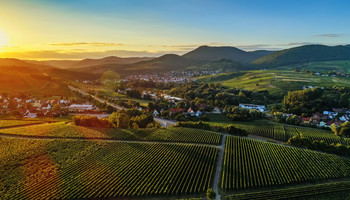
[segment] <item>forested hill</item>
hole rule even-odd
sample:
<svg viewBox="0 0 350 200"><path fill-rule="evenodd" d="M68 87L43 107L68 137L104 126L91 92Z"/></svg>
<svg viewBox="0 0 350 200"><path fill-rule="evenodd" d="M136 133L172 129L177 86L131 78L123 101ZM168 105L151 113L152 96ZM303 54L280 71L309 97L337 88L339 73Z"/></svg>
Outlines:
<svg viewBox="0 0 350 200"><path fill-rule="evenodd" d="M279 51L274 53L260 58L251 62L251 64L255 66L266 67L274 67L302 63L318 61L344 60L350 60L350 50L349 46L336 46L314 45L306 45L302 46Z"/></svg>

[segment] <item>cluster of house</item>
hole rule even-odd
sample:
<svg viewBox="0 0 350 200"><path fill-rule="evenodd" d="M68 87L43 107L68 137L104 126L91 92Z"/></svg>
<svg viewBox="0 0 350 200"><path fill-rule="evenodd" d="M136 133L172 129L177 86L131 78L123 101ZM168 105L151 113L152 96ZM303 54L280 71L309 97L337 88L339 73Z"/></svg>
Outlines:
<svg viewBox="0 0 350 200"><path fill-rule="evenodd" d="M330 127L333 123L339 126L341 124L350 120L350 111L343 109L334 108L333 111L323 111L323 113L316 113L311 116L313 117L300 117L300 123L306 125L316 125L320 127ZM289 117L293 116L293 114L289 114L285 113L283 115L287 117Z"/></svg>
<svg viewBox="0 0 350 200"><path fill-rule="evenodd" d="M264 112L266 109L267 108L263 105L247 104L239 104L240 109L241 108L244 108L250 110L257 110L261 112Z"/></svg>
<svg viewBox="0 0 350 200"><path fill-rule="evenodd" d="M180 108L174 108L170 109L170 116L173 115L175 115L181 113L185 115L195 117L199 117L203 114L202 112L198 110L199 111L195 111L191 108L187 109L187 110ZM155 109L153 112L154 117L159 115L159 112Z"/></svg>
<svg viewBox="0 0 350 200"><path fill-rule="evenodd" d="M92 81L94 80L84 80L82 81L76 80L77 83L81 82L85 84L92 84L97 85L95 84L100 84L100 82L96 80Z"/></svg>
<svg viewBox="0 0 350 200"><path fill-rule="evenodd" d="M319 88L324 89L324 87L316 86L307 85L303 85L302 89L304 90L308 89Z"/></svg>
<svg viewBox="0 0 350 200"><path fill-rule="evenodd" d="M32 98L7 97L0 96L0 114L8 114L15 113L22 116L26 118L34 118L44 116L61 116L65 114L72 113L86 113L84 112L100 113L100 110L96 106L87 104L75 104L68 100L62 99L44 100Z"/></svg>
<svg viewBox="0 0 350 200"><path fill-rule="evenodd" d="M218 74L219 72L218 71L205 70L201 71L172 71L164 73L157 73L129 75L120 81L129 81L138 80L149 81L167 83L173 82L177 83L188 82L194 79L192 78L195 77L205 75Z"/></svg>

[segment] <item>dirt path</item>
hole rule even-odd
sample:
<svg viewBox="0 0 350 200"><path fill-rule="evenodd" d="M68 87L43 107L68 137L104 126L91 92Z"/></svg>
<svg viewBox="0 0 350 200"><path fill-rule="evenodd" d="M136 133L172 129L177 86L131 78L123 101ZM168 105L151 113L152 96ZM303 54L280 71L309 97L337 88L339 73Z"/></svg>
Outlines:
<svg viewBox="0 0 350 200"><path fill-rule="evenodd" d="M222 144L221 144L219 148L220 148L220 153L218 159L216 170L214 182L213 187L213 189L216 193L216 199L219 200L221 199L221 197L218 190L219 186L219 182L220 174L222 166L223 159L224 153L225 143L227 134L223 134Z"/></svg>

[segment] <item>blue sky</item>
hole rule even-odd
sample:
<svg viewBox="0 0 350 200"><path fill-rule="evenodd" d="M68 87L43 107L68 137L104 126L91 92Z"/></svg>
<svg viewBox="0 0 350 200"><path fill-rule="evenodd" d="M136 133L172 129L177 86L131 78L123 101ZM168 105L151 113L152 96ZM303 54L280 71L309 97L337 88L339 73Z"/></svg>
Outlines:
<svg viewBox="0 0 350 200"><path fill-rule="evenodd" d="M267 1L251 0L233 1L195 0L102 0L95 1L83 0L18 0L4 1L0 0L2 11L0 15L0 37L0 47L0 53L7 56L11 55L32 56L40 51L43 59L50 57L68 58L71 54L73 59L87 56L96 57L113 54L121 56L158 55L166 53L176 53L180 54L193 49L200 45L227 46L236 46L245 50L266 49L282 49L307 44L315 44L337 45L349 43L350 35L350 28L348 24L350 17L350 3L346 1L306 0L283 1L271 0Z"/></svg>

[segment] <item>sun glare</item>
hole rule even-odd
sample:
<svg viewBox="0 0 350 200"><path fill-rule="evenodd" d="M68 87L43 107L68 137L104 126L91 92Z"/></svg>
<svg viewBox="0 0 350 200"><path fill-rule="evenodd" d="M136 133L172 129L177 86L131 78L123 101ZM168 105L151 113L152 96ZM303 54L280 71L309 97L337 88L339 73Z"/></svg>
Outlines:
<svg viewBox="0 0 350 200"><path fill-rule="evenodd" d="M7 41L4 33L1 29L0 32L0 46L4 46L7 45Z"/></svg>

